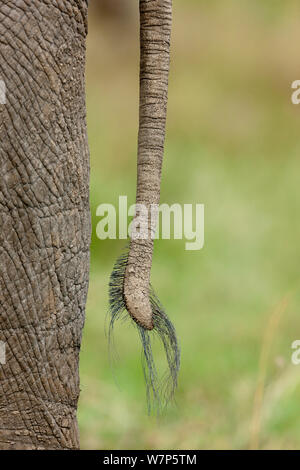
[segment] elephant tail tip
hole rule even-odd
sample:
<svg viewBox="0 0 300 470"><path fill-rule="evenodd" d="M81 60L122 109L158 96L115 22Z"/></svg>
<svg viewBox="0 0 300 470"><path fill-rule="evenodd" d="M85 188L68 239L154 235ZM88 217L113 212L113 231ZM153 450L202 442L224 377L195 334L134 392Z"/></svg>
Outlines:
<svg viewBox="0 0 300 470"><path fill-rule="evenodd" d="M153 328L146 328L134 320L127 307L124 294L124 280L128 257L128 249L117 259L110 277L109 286L109 325L108 336L110 348L113 343L113 329L117 320L125 320L130 319L137 328L142 345L142 360L143 370L146 386L148 409L148 414L159 414L173 398L177 387L180 364L180 349L175 329L172 323L165 312L163 307L151 286L149 290L149 297L152 313ZM161 378L158 374L153 355L152 343L154 336L158 336L162 342L166 357L167 363L167 369Z"/></svg>

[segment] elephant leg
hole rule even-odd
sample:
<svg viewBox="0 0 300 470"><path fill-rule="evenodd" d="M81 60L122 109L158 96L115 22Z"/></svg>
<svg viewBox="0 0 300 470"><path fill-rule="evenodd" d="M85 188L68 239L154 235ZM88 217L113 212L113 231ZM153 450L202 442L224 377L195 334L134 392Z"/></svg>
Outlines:
<svg viewBox="0 0 300 470"><path fill-rule="evenodd" d="M6 103L0 104L0 336L2 351L0 370L0 449L72 449L80 447L76 414L79 391L78 364L88 284L90 229L89 196L89 157L86 128L85 91L85 45L87 30L87 0L16 0L0 2L0 79L5 83Z"/></svg>

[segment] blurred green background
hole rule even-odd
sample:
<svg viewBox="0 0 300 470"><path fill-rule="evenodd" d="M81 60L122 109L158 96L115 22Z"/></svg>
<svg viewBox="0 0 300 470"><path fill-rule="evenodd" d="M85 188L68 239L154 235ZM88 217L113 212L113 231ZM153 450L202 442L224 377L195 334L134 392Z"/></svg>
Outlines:
<svg viewBox="0 0 300 470"><path fill-rule="evenodd" d="M87 91L88 125L91 159L91 206L93 222L93 234L91 250L91 277L81 358L81 395L79 407L79 420L82 449L239 449L247 448L276 449L297 449L300 445L300 367L291 364L291 342L300 338L299 243L300 108L291 104L291 83L300 77L300 5L298 0L214 0L174 0L174 19L166 152L163 169L161 203L205 203L205 248L199 252L185 251L184 240L156 240L152 282L176 327L182 350L182 362L176 401L160 418L147 417L145 391L140 360L140 346L136 331L129 325L119 326L115 335L120 359L112 371L110 366L104 327L107 308L108 279L114 262L124 246L122 241L101 241L96 238L96 207L103 202L117 204L119 195L128 195L130 205L134 203L136 178L136 149L138 113L138 1L122 0L123 9L105 7L100 0L91 0L87 65ZM163 354L157 350L157 361L163 361Z"/></svg>

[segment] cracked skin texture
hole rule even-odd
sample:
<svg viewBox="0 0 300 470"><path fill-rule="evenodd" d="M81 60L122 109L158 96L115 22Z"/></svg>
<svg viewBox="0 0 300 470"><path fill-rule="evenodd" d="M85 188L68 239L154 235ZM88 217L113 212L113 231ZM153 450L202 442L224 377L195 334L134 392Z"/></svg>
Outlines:
<svg viewBox="0 0 300 470"><path fill-rule="evenodd" d="M170 64L170 43L172 20L172 0L140 0L140 40L141 46L140 69L140 95L139 118L137 190L136 203L144 206L150 215L152 204L158 205L160 198L161 172L164 152L168 91L168 80ZM148 330L152 330L154 326L152 315L152 310L149 299L150 278L153 250L153 238L150 233L155 233L155 226L148 219L148 234L147 239L131 239L130 247L124 283L124 297L128 311L136 323Z"/></svg>
<svg viewBox="0 0 300 470"><path fill-rule="evenodd" d="M87 2L83 0L12 0L0 2L0 79L4 80L7 88L7 104L0 106L0 340L6 342L6 364L0 366L0 449L74 449L80 447L76 414L79 391L78 363L88 284L90 229L89 196L89 156L86 130L85 89L85 45L87 30Z"/></svg>
<svg viewBox="0 0 300 470"><path fill-rule="evenodd" d="M87 0L9 0L0 2L0 74L7 86L7 105L0 105L0 315L0 339L6 343L7 361L0 369L0 449L75 449L80 446L76 416L79 388L78 363L88 285L90 226L88 190L89 178L89 158L87 140L84 84L85 42L87 31ZM137 196L137 203L149 206L159 202L161 170L164 146L167 99L172 0L140 0L141 24L141 85ZM130 313L135 320L149 330L153 328L151 307L149 301L149 286L153 247L153 241L149 235L148 240L132 240L125 278L124 292Z"/></svg>

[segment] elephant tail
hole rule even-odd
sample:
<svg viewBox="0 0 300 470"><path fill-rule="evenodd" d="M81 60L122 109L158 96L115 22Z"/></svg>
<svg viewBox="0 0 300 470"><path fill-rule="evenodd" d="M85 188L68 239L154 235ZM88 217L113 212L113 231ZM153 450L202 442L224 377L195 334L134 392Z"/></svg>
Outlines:
<svg viewBox="0 0 300 470"><path fill-rule="evenodd" d="M137 177L136 212L132 226L136 229L135 234L131 233L129 248L117 261L111 275L109 290L110 314L110 339L116 319L128 316L137 327L143 348L143 361L149 408L151 412L153 407L160 408L173 397L176 388L180 361L179 347L174 328L150 285L154 237L156 229L157 216L153 219L152 209L157 209L160 199L161 174L164 151L168 93L168 83L170 59L170 45L172 18L172 0L139 0L140 13L140 90ZM159 377L153 358L151 341L154 334L159 336L163 344L169 369L163 377Z"/></svg>
<svg viewBox="0 0 300 470"><path fill-rule="evenodd" d="M180 349L176 334L175 329L165 312L151 285L149 288L149 302L151 307L153 327L149 330L134 318L126 303L126 298L124 294L124 286L126 273L126 269L128 265L129 248L117 259L110 277L109 288L109 306L110 320L108 334L109 340L109 344L113 345L113 330L116 321L130 319L137 328L142 345L143 358L142 361L147 394L148 412L157 414L172 400L177 384L178 375L180 364ZM157 371L153 356L152 345L152 340L155 335L161 339L167 359L167 371L160 377Z"/></svg>

